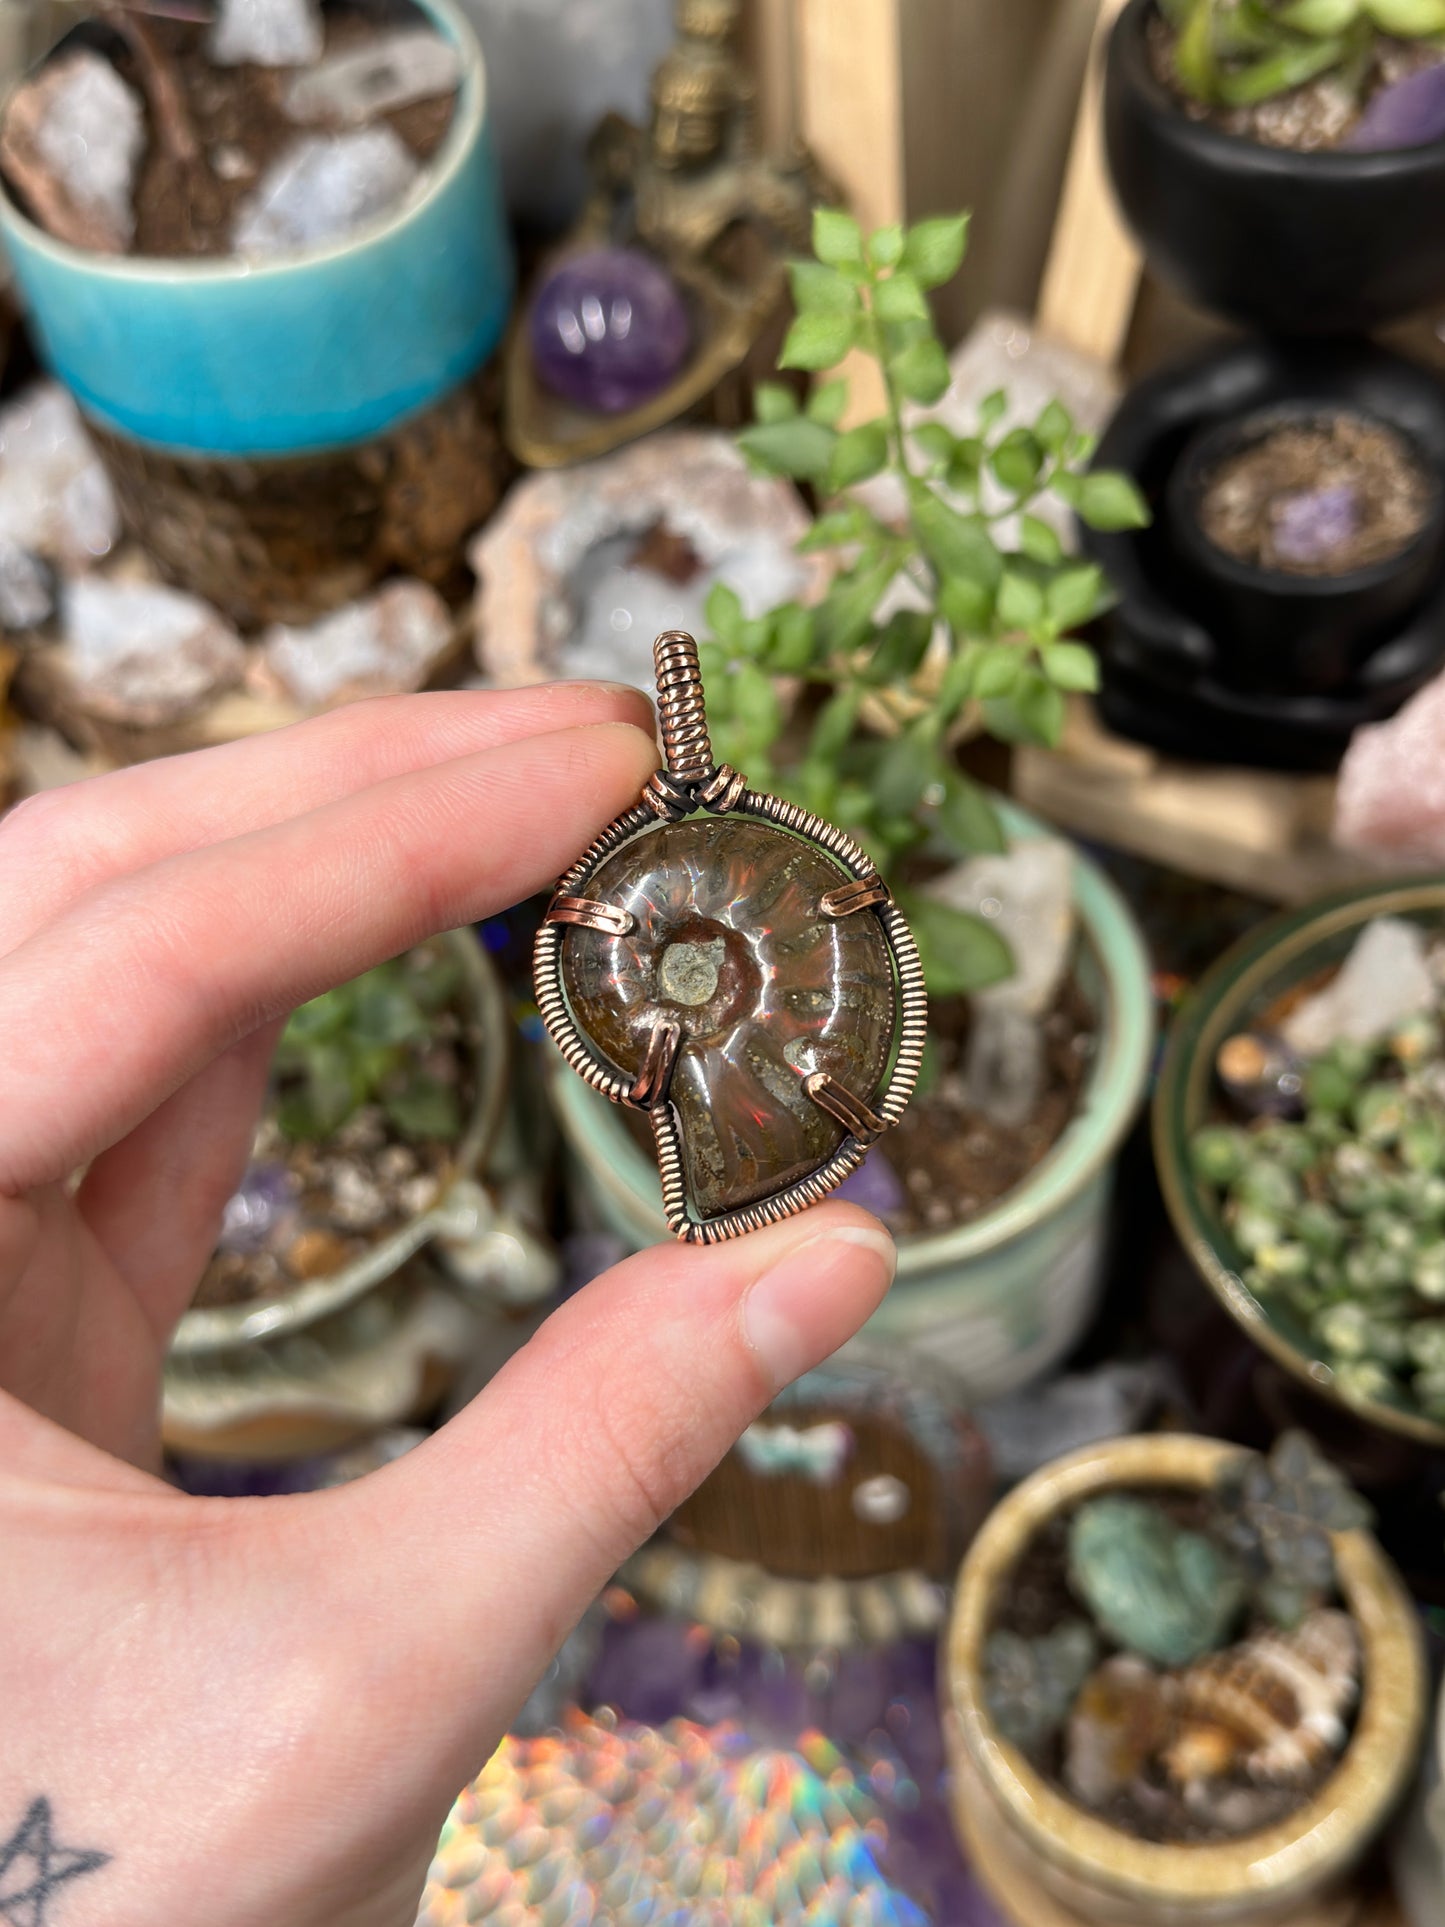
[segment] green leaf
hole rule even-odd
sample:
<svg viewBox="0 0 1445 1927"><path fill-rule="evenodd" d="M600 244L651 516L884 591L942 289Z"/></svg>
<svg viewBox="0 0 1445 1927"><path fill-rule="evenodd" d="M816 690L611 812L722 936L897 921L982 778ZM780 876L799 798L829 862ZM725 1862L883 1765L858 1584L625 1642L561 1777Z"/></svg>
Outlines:
<svg viewBox="0 0 1445 1927"><path fill-rule="evenodd" d="M799 417L788 421L756 426L741 432L737 443L746 454L767 471L799 479L819 481L826 472L835 439L834 433L820 424Z"/></svg>
<svg viewBox="0 0 1445 1927"><path fill-rule="evenodd" d="M1017 646L1006 643L989 645L981 652L974 680L975 691L980 699L989 702L1009 696L1019 683L1024 665L1021 653Z"/></svg>
<svg viewBox="0 0 1445 1927"><path fill-rule="evenodd" d="M855 341L855 317L840 313L805 313L799 315L790 326L779 359L779 368L796 368L814 372L834 367L847 353Z"/></svg>
<svg viewBox="0 0 1445 1927"><path fill-rule="evenodd" d="M1081 519L1091 528L1102 531L1114 531L1145 528L1151 520L1150 512L1139 490L1130 478L1118 472L1099 470L1081 478L1077 506Z"/></svg>
<svg viewBox="0 0 1445 1927"><path fill-rule="evenodd" d="M317 1139L327 1136L351 1115L359 1099L348 1053L337 1043L322 1043L309 1048L305 1062L305 1082L301 1090L284 1092L276 1113L283 1132L292 1138Z"/></svg>
<svg viewBox="0 0 1445 1927"><path fill-rule="evenodd" d="M947 485L954 493L966 496L976 496L985 455L984 443L977 438L958 438L946 478Z"/></svg>
<svg viewBox="0 0 1445 1927"><path fill-rule="evenodd" d="M809 754L820 761L835 764L853 734L864 692L861 686L848 686L836 691L819 712L811 733Z"/></svg>
<svg viewBox="0 0 1445 1927"><path fill-rule="evenodd" d="M909 431L909 441L930 467L941 469L953 461L956 447L956 438L946 426L937 421L926 421Z"/></svg>
<svg viewBox="0 0 1445 1927"><path fill-rule="evenodd" d="M754 663L744 660L735 666L732 679L733 710L738 722L749 741L765 748L775 741L781 726L781 709L772 678Z"/></svg>
<svg viewBox="0 0 1445 1927"><path fill-rule="evenodd" d="M1009 695L984 703L984 718L990 732L1005 742L1055 746L1062 732L1066 711L1064 695L1036 670L1026 666L1019 676L1016 687Z"/></svg>
<svg viewBox="0 0 1445 1927"><path fill-rule="evenodd" d="M1357 19L1361 10L1361 0L1293 0L1293 4L1284 7L1278 16L1282 24L1294 31L1312 35L1332 35L1341 33Z"/></svg>
<svg viewBox="0 0 1445 1927"><path fill-rule="evenodd" d="M873 776L872 791L877 810L882 817L910 817L920 803L931 774L928 758L913 732L909 731L900 735L885 747Z"/></svg>
<svg viewBox="0 0 1445 1927"><path fill-rule="evenodd" d="M1045 673L1056 688L1073 692L1096 692L1100 684L1098 663L1093 651L1084 645L1072 642L1056 642L1043 645L1040 654Z"/></svg>
<svg viewBox="0 0 1445 1927"><path fill-rule="evenodd" d="M1176 38L1174 52L1175 70L1185 89L1197 99L1207 103L1216 99L1221 75L1214 49L1214 31L1215 11L1214 0L1195 0L1186 21Z"/></svg>
<svg viewBox="0 0 1445 1927"><path fill-rule="evenodd" d="M1043 462L1043 449L1030 430L1017 428L1009 432L993 451L989 459L990 467L1001 485L1015 495L1025 495L1033 489Z"/></svg>
<svg viewBox="0 0 1445 1927"><path fill-rule="evenodd" d="M946 575L941 582L938 597L939 610L956 637L977 637L987 635L992 630L994 611L994 594L987 586L966 577Z"/></svg>
<svg viewBox="0 0 1445 1927"><path fill-rule="evenodd" d="M812 230L813 250L820 261L836 266L860 266L863 261L863 244L862 233L857 221L839 209L821 207L814 210Z"/></svg>
<svg viewBox="0 0 1445 1927"><path fill-rule="evenodd" d="M1020 518L1020 547L1024 555L1046 568L1057 567L1063 560L1063 549L1058 535L1049 524L1034 516L1026 514Z"/></svg>
<svg viewBox="0 0 1445 1927"><path fill-rule="evenodd" d="M815 655L814 617L812 611L796 603L786 603L773 612L771 627L772 632L767 654L768 665L775 673L791 675L799 673L811 666Z"/></svg>
<svg viewBox="0 0 1445 1927"><path fill-rule="evenodd" d="M894 552L836 578L817 611L818 629L829 653L845 653L857 647L869 630L877 603L899 570L898 554Z"/></svg>
<svg viewBox="0 0 1445 1927"><path fill-rule="evenodd" d="M731 649L736 649L741 640L744 618L742 606L739 597L731 587L719 581L709 590L705 604L705 615L712 634Z"/></svg>
<svg viewBox="0 0 1445 1927"><path fill-rule="evenodd" d="M756 421L765 425L793 419L799 412L797 398L791 389L783 383L761 382L754 389L754 409Z"/></svg>
<svg viewBox="0 0 1445 1927"><path fill-rule="evenodd" d="M849 386L846 379L839 377L824 383L815 388L807 402L806 413L809 420L831 428L836 428L848 404Z"/></svg>
<svg viewBox="0 0 1445 1927"><path fill-rule="evenodd" d="M935 338L927 337L915 341L890 360L889 367L892 378L904 398L929 407L939 401L950 385L951 375L943 348Z"/></svg>
<svg viewBox="0 0 1445 1927"><path fill-rule="evenodd" d="M988 394L979 405L978 416L980 432L986 434L1001 422L1008 410L1008 395L1004 389L996 389Z"/></svg>
<svg viewBox="0 0 1445 1927"><path fill-rule="evenodd" d="M819 517L795 546L799 553L814 553L840 546L868 541L881 533L880 526L862 505L851 504L830 509Z"/></svg>
<svg viewBox="0 0 1445 1927"><path fill-rule="evenodd" d="M829 314L854 316L860 311L861 301L857 287L833 268L809 261L797 261L790 264L789 271L794 304L800 316Z"/></svg>
<svg viewBox="0 0 1445 1927"><path fill-rule="evenodd" d="M924 289L942 286L958 272L966 252L969 215L931 217L910 227L906 235L902 258L903 264Z"/></svg>
<svg viewBox="0 0 1445 1927"><path fill-rule="evenodd" d="M866 249L868 258L875 267L893 267L901 258L904 247L904 234L901 225L893 224L876 229L868 238Z"/></svg>
<svg viewBox="0 0 1445 1927"><path fill-rule="evenodd" d="M880 320L890 325L915 321L928 322L930 318L927 302L919 285L909 273L900 270L876 286L873 297L875 310Z"/></svg>
<svg viewBox="0 0 1445 1927"><path fill-rule="evenodd" d="M1101 611L1107 600L1107 587L1102 570L1092 565L1082 565L1064 571L1050 580L1046 593L1047 611L1056 629L1061 631L1074 628L1090 620Z"/></svg>
<svg viewBox="0 0 1445 1927"><path fill-rule="evenodd" d="M919 947L928 991L935 997L968 996L1011 977L1015 966L1011 950L997 930L985 920L919 894L910 892L903 907Z"/></svg>
<svg viewBox="0 0 1445 1927"><path fill-rule="evenodd" d="M980 515L962 515L924 485L919 484L909 491L909 500L912 525L926 556L940 577L957 576L976 583L991 593L996 589L1003 570L1002 560L990 536L987 524Z"/></svg>
<svg viewBox="0 0 1445 1927"><path fill-rule="evenodd" d="M714 641L700 640L698 644L699 665L703 676L709 688L709 709L719 708L718 697L725 694L726 679L730 673L732 658L730 651Z"/></svg>
<svg viewBox="0 0 1445 1927"><path fill-rule="evenodd" d="M865 671L866 679L870 684L878 686L907 680L916 672L926 653L932 636L933 624L929 615L919 610L899 610L892 615L880 633Z"/></svg>
<svg viewBox="0 0 1445 1927"><path fill-rule="evenodd" d="M461 1135L462 1117L455 1090L432 1077L419 1075L401 1089L384 1095L383 1106L387 1115L407 1139L413 1142L431 1139L451 1142Z"/></svg>
<svg viewBox="0 0 1445 1927"><path fill-rule="evenodd" d="M348 1019L350 1003L343 990L331 990L294 1010L287 1022L283 1037L284 1044L303 1047L312 1042L335 1035Z"/></svg>
<svg viewBox="0 0 1445 1927"><path fill-rule="evenodd" d="M1365 0L1365 13L1384 31L1405 38L1416 38L1445 32L1445 0Z"/></svg>
<svg viewBox="0 0 1445 1927"><path fill-rule="evenodd" d="M982 788L958 771L950 770L945 779L945 795L939 810L939 827L952 850L960 857L981 853L1002 854L1007 846L1001 823L991 802Z"/></svg>
<svg viewBox="0 0 1445 1927"><path fill-rule="evenodd" d="M429 1028L425 1017L407 990L398 983L383 979L369 981L365 978L360 981L352 1022L352 1036L357 1043L366 1046L389 1046L415 1041L427 1035Z"/></svg>
<svg viewBox="0 0 1445 1927"><path fill-rule="evenodd" d="M936 714L945 726L952 721L964 704L972 698L978 669L984 650L979 642L970 639L953 655L945 667L934 706Z"/></svg>
<svg viewBox="0 0 1445 1927"><path fill-rule="evenodd" d="M1064 449L1074 429L1073 419L1066 407L1055 398L1045 406L1034 425L1034 432L1041 445L1051 453L1058 454Z"/></svg>
<svg viewBox="0 0 1445 1927"><path fill-rule="evenodd" d="M1000 582L997 598L997 612L999 621L1007 630L1031 631L1044 615L1044 595L1038 584L1030 578L1006 570Z"/></svg>
<svg viewBox="0 0 1445 1927"><path fill-rule="evenodd" d="M1249 65L1221 72L1215 84L1215 97L1225 105L1239 107L1253 105L1301 85L1336 66L1344 55L1345 43L1339 37L1315 40L1303 40L1265 56Z"/></svg>
<svg viewBox="0 0 1445 1927"><path fill-rule="evenodd" d="M874 422L861 425L840 435L835 443L827 473L826 486L830 493L836 493L878 474L888 462L888 439L881 423Z"/></svg>

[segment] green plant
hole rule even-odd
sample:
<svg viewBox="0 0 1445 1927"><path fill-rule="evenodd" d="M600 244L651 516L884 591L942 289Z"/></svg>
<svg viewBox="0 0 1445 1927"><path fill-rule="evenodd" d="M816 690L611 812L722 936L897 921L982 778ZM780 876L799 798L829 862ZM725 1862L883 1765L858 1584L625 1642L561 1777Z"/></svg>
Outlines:
<svg viewBox="0 0 1445 1927"><path fill-rule="evenodd" d="M441 946L431 944L383 965L297 1008L286 1025L275 1059L277 1122L291 1140L317 1141L332 1135L363 1105L378 1105L403 1139L453 1141L461 1134L462 1120L456 1087L438 1078L425 1062L437 1035L437 1019L455 998L462 977L457 959Z"/></svg>
<svg viewBox="0 0 1445 1927"><path fill-rule="evenodd" d="M1253 1453L1226 1472L1216 1488L1223 1512L1222 1537L1243 1563L1256 1607L1278 1626L1292 1627L1335 1592L1336 1576L1330 1533L1369 1527L1373 1517L1370 1507L1302 1431L1289 1431L1276 1442L1268 1458Z"/></svg>
<svg viewBox="0 0 1445 1927"><path fill-rule="evenodd" d="M756 423L739 438L754 465L809 485L828 503L799 548L834 556L839 566L821 603L808 609L793 601L751 620L730 588L715 586L707 607L713 638L702 645L715 747L760 786L774 788L847 829L868 850L911 918L934 994L967 994L1010 974L1013 959L992 927L909 889L920 856L948 859L1004 847L1000 826L984 794L959 768L950 747L956 731L977 723L1007 742L1054 743L1063 725L1066 692L1097 687L1095 657L1070 634L1108 606L1107 586L1099 568L1069 557L1037 505L1051 495L1097 529L1141 527L1149 516L1133 483L1115 472L1084 472L1094 447L1056 400L1029 426L1004 427L1008 398L996 392L982 404L978 434L958 436L937 419L903 420L905 403L927 408L941 400L951 377L925 294L952 279L964 257L968 217L944 217L864 235L847 214L821 209L814 218L814 259L793 264L794 319L779 366L821 374L857 349L878 367L885 402L882 416L844 429L849 383L840 376L817 387L805 405L779 383L759 387ZM905 516L895 528L845 492L887 472L900 489ZM776 678L794 678L823 699L786 714ZM900 723L891 736L865 726L867 698L884 702ZM933 686L921 702L916 679L932 651ZM1018 529L1011 547L1001 539L1005 523Z"/></svg>
<svg viewBox="0 0 1445 1927"><path fill-rule="evenodd" d="M989 1635L984 1652L984 1692L989 1711L1001 1734L1012 1743L1029 1749L1044 1744L1063 1726L1079 1690L1099 1658L1098 1642L1093 1630L1080 1620L1066 1620L1051 1632L1031 1639L1006 1628L997 1628Z"/></svg>
<svg viewBox="0 0 1445 1927"><path fill-rule="evenodd" d="M1160 10L1176 31L1174 66L1180 82L1191 95L1206 104L1245 108L1301 85L1333 69L1357 93L1372 70L1379 35L1425 40L1445 33L1445 0L1159 0Z"/></svg>

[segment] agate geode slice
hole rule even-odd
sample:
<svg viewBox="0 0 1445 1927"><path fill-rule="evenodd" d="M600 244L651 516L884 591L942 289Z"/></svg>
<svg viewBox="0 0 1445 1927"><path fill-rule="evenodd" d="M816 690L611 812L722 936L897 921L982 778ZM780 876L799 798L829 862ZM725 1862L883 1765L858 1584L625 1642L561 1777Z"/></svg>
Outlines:
<svg viewBox="0 0 1445 1927"><path fill-rule="evenodd" d="M819 1170L845 1142L846 1127L805 1092L804 1078L826 1071L866 1104L874 1102L889 1064L896 1023L895 969L879 919L868 911L830 921L821 913L822 898L851 878L823 849L770 824L729 816L687 819L644 832L605 859L588 879L587 893L632 916L635 926L624 936L571 926L562 937L562 979L575 1023L600 1057L629 1079L640 1072L653 1030L661 1019L677 1023L684 1037L671 1084L689 1198L701 1218L711 1218L765 1200Z"/></svg>

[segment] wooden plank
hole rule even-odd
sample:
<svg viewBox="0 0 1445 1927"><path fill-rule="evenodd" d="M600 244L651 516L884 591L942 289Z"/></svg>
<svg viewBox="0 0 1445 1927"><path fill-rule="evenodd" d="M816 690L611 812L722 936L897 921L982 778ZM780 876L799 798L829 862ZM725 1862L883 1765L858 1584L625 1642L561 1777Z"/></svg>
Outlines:
<svg viewBox="0 0 1445 1927"><path fill-rule="evenodd" d="M1042 330L1111 365L1119 361L1136 299L1143 262L1116 209L1107 175L1102 140L1102 61L1105 41L1124 0L1101 0L1084 90L1079 109L1060 208L1042 286L1037 317Z"/></svg>
<svg viewBox="0 0 1445 1927"><path fill-rule="evenodd" d="M1014 754L1012 786L1021 803L1070 832L1270 901L1302 902L1334 886L1366 880L1381 870L1365 856L1337 848L1329 840L1335 779L1281 774L1177 762L1106 732L1089 703L1079 698L1073 704L1059 749L1022 748Z"/></svg>

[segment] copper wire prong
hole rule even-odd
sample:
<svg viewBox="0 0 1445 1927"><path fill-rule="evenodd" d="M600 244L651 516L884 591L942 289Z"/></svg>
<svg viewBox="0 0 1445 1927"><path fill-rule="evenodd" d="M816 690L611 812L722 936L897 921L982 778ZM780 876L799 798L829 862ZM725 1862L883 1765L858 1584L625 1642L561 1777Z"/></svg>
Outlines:
<svg viewBox="0 0 1445 1927"><path fill-rule="evenodd" d="M858 911L890 901L891 893L888 886L881 876L876 875L860 878L832 889L822 897L819 908L823 918L838 920Z"/></svg>
<svg viewBox="0 0 1445 1927"><path fill-rule="evenodd" d="M830 1114L860 1143L872 1143L887 1127L887 1122L826 1071L816 1071L804 1077L804 1089L809 1098Z"/></svg>
<svg viewBox="0 0 1445 1927"><path fill-rule="evenodd" d="M682 1033L680 1026L674 1021L661 1020L654 1026L642 1065L626 1098L627 1103L637 1109L649 1111L666 1102L675 1066L681 1049Z"/></svg>
<svg viewBox="0 0 1445 1927"><path fill-rule="evenodd" d="M630 912L616 908L604 902L580 896L562 895L554 898L545 916L548 922L571 924L616 936L628 936L636 927L636 920Z"/></svg>

